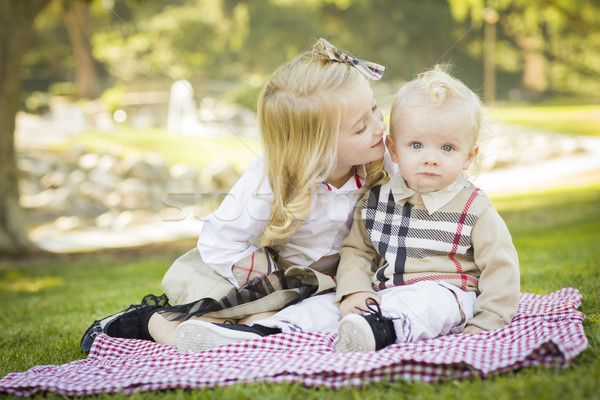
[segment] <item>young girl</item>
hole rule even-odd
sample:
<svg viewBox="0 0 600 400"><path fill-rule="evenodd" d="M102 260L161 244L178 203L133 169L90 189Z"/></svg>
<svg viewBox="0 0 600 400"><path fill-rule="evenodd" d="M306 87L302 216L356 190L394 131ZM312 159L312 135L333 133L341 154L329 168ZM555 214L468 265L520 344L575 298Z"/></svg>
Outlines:
<svg viewBox="0 0 600 400"><path fill-rule="evenodd" d="M519 295L519 266L517 254L506 226L485 194L471 184L463 171L469 168L478 153L478 138L482 117L480 99L463 84L438 68L423 75L401 88L392 107L390 133L386 140L392 159L400 169L388 182L370 189L357 206L351 231L341 246L336 292L313 297L253 323L248 329L233 325L218 325L197 321L189 321L181 325L178 346L182 351L197 351L241 340L256 338L275 332L287 332L297 330L338 332L333 345L338 352L377 350L393 343L414 342L454 332L475 333L503 327L510 322L516 311ZM204 338L200 341L193 340L198 335Z"/></svg>
<svg viewBox="0 0 600 400"><path fill-rule="evenodd" d="M259 126L265 154L257 159L231 190L221 205L204 223L197 247L175 261L163 279L163 289L174 307L162 308L164 302L147 301L92 324L82 338L82 349L88 352L95 337L101 332L118 337L145 339L175 345L175 330L184 319L192 317L214 322L232 321L243 324L268 315L306 297L334 289L339 246L349 231L354 207L367 188L385 181L389 176L384 169L384 132L386 127L367 79L378 80L383 70L382 66L349 57L321 38L310 53L303 54L282 67L271 76L261 94L258 104Z"/></svg>

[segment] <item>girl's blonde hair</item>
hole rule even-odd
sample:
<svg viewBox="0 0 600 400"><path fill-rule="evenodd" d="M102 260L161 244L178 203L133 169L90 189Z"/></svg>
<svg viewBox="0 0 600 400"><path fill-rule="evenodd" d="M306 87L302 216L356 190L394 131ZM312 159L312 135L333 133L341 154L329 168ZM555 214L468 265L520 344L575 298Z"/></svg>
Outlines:
<svg viewBox="0 0 600 400"><path fill-rule="evenodd" d="M474 136L474 143L478 142L483 123L483 110L480 98L462 82L450 75L448 65L436 65L433 69L420 74L417 78L404 85L398 92L392 105L390 117L390 121L393 121L395 115L402 107L412 105L420 105L424 96L427 98L435 105L442 105L446 102L452 99L459 99L469 113L471 122L472 132Z"/></svg>
<svg viewBox="0 0 600 400"><path fill-rule="evenodd" d="M335 169L337 158L337 142L346 91L352 89L359 79L366 79L350 64L332 61L320 55L307 52L284 65L271 76L259 97L257 110L260 133L265 153L265 173L269 180L273 193L273 203L269 223L261 234L261 244L265 246L283 243L298 229L310 210L312 194L318 184L325 181ZM382 159L366 165L368 187L387 177Z"/></svg>

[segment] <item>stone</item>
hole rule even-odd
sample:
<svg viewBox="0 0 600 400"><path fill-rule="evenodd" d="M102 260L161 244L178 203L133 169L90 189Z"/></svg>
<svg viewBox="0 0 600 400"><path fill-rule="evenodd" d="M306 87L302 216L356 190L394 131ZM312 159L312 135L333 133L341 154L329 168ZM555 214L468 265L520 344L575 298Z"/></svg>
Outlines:
<svg viewBox="0 0 600 400"><path fill-rule="evenodd" d="M86 173L79 169L75 169L68 174L66 181L66 185L75 186L79 186L82 182L86 181L87 177Z"/></svg>
<svg viewBox="0 0 600 400"><path fill-rule="evenodd" d="M48 189L29 199L29 204L27 205L31 208L37 208L46 211L51 211L58 212L67 210L70 208L68 203L69 193L65 188L57 188L55 189Z"/></svg>
<svg viewBox="0 0 600 400"><path fill-rule="evenodd" d="M103 203L110 209L115 209L119 207L122 201L122 196L118 193L113 191L113 192L108 193L104 199Z"/></svg>
<svg viewBox="0 0 600 400"><path fill-rule="evenodd" d="M149 181L155 179L155 172L153 167L149 163L142 159L136 156L129 156L122 160L120 168L121 168L121 173L123 177Z"/></svg>
<svg viewBox="0 0 600 400"><path fill-rule="evenodd" d="M50 172L43 176L40 180L40 184L41 188L46 189L54 189L62 186L66 183L67 176L64 172L55 170Z"/></svg>
<svg viewBox="0 0 600 400"><path fill-rule="evenodd" d="M99 159L100 158L98 154L94 153L87 153L80 156L77 164L80 169L84 171L89 171L96 167L98 165Z"/></svg>
<svg viewBox="0 0 600 400"><path fill-rule="evenodd" d="M153 178L152 180L155 181L166 182L171 178L169 168L166 159L163 155L156 153L148 153L145 158L145 161L150 165L151 165L154 171Z"/></svg>
<svg viewBox="0 0 600 400"><path fill-rule="evenodd" d="M148 187L143 180L134 178L129 178L117 184L117 193L122 197L121 206L126 209L136 209L148 207L151 205L148 195Z"/></svg>
<svg viewBox="0 0 600 400"><path fill-rule="evenodd" d="M108 171L104 171L100 169L94 169L87 174L87 181L95 185L106 189L113 190L119 182L120 178Z"/></svg>
<svg viewBox="0 0 600 400"><path fill-rule="evenodd" d="M81 219L76 216L61 216L54 222L54 226L59 230L65 232L74 230L81 227L82 223Z"/></svg>
<svg viewBox="0 0 600 400"><path fill-rule="evenodd" d="M224 163L214 163L202 171L203 181L208 181L214 184L216 189L229 189L236 183L240 176L237 172L231 165Z"/></svg>
<svg viewBox="0 0 600 400"><path fill-rule="evenodd" d="M195 181L199 179L200 173L197 169L186 164L182 163L177 163L170 168L170 176L176 180L183 181Z"/></svg>

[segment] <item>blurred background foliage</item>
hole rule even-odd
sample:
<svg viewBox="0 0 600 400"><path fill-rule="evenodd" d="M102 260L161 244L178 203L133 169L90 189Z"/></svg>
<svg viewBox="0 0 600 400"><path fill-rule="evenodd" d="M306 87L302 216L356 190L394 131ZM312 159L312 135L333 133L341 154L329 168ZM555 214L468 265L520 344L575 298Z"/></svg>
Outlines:
<svg viewBox="0 0 600 400"><path fill-rule="evenodd" d="M35 91L95 99L105 93L108 99L116 92L166 91L174 80L187 79L200 94L216 94L251 108L267 75L287 60L310 47L316 38L325 37L341 48L361 58L375 61L386 66L385 83L395 85L440 62L452 63L456 75L481 92L483 85L484 24L490 7L496 11L494 47L495 99L573 103L598 103L600 96L600 2L592 0L311 0L54 0L36 19L33 40L23 60L23 107L36 108L36 101L25 102Z"/></svg>

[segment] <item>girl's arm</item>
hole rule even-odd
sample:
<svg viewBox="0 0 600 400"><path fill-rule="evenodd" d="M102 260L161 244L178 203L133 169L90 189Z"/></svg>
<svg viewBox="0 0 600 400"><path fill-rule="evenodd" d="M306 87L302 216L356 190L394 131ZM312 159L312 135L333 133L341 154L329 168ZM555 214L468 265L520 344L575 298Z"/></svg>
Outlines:
<svg viewBox="0 0 600 400"><path fill-rule="evenodd" d="M272 205L272 193L267 179L263 179L264 158L261 156L255 160L226 196L217 210L208 216L204 222L197 246L203 261L210 265L218 273L229 280L234 286L239 286L232 272L232 265L252 253L260 247L260 236L263 229L268 223Z"/></svg>

